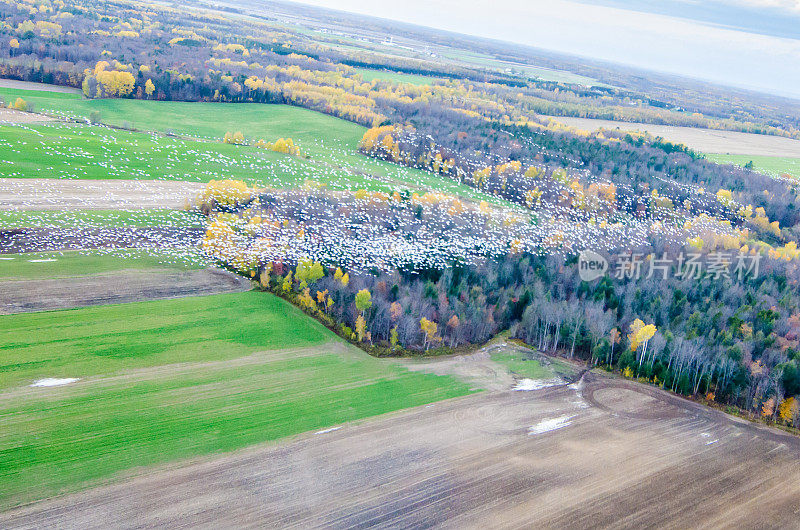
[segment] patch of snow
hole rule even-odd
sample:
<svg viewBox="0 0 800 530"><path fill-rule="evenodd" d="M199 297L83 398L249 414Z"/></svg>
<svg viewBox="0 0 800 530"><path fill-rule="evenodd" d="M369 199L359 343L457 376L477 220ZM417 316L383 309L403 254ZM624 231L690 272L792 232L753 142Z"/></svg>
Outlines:
<svg viewBox="0 0 800 530"><path fill-rule="evenodd" d="M59 261L55 258L48 258L46 259L37 259L27 260L31 263L37 263L50 262L54 262Z"/></svg>
<svg viewBox="0 0 800 530"><path fill-rule="evenodd" d="M526 378L517 382L516 386L512 389L515 391L531 391L563 384L563 380L559 378L547 379L537 379L537 380Z"/></svg>
<svg viewBox="0 0 800 530"><path fill-rule="evenodd" d="M710 441L705 444L706 445L710 445L718 442L720 440L716 439L711 441Z"/></svg>
<svg viewBox="0 0 800 530"><path fill-rule="evenodd" d="M528 433L530 435L537 435L559 429L567 426L571 424L571 419L575 416L561 416L559 417L546 419L541 421L536 425L529 428Z"/></svg>
<svg viewBox="0 0 800 530"><path fill-rule="evenodd" d="M341 426L336 426L338 427L334 427L326 429L325 429L315 432L315 434L320 435L318 434L323 434L335 431L341 429Z"/></svg>
<svg viewBox="0 0 800 530"><path fill-rule="evenodd" d="M0 257L0 260L13 260L16 258L10 257Z"/></svg>
<svg viewBox="0 0 800 530"><path fill-rule="evenodd" d="M47 387L58 386L68 384L75 382L79 380L79 378L45 378L34 381L29 387Z"/></svg>

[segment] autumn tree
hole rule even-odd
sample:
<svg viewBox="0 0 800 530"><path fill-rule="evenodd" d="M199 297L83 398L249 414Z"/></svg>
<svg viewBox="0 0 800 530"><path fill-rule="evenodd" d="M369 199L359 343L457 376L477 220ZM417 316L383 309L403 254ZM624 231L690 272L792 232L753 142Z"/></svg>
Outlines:
<svg viewBox="0 0 800 530"><path fill-rule="evenodd" d="M128 71L118 69L121 65L114 69L110 69L110 64L106 61L101 61L96 64L94 69L87 69L85 78L83 84L83 92L86 97L95 98L101 98L106 97L119 98L126 97L132 94L135 86L135 79L132 73Z"/></svg>
<svg viewBox="0 0 800 530"><path fill-rule="evenodd" d="M23 98L19 97L15 100L15 101L11 107L17 110L22 111L29 111L30 109L29 105Z"/></svg>
<svg viewBox="0 0 800 530"><path fill-rule="evenodd" d="M424 334L424 349L427 350L431 342L441 341L441 338L436 335L438 330L438 325L434 322L424 317L420 319L420 328Z"/></svg>
<svg viewBox="0 0 800 530"><path fill-rule="evenodd" d="M295 278L300 284L300 288L303 288L315 282L324 276L324 270L322 264L309 259L304 260L300 260L297 265L295 272Z"/></svg>
<svg viewBox="0 0 800 530"><path fill-rule="evenodd" d="M620 343L622 334L619 329L615 327L610 331L609 336L610 346L607 361L608 366L610 367L613 361L614 346Z"/></svg>
<svg viewBox="0 0 800 530"><path fill-rule="evenodd" d="M231 206L241 202L251 197L253 192L243 181L237 180L229 180L211 180L206 186L200 196L200 201L203 203L217 204Z"/></svg>
<svg viewBox="0 0 800 530"><path fill-rule="evenodd" d="M449 328L451 337L450 343L452 348L455 342L455 336L457 329L460 325L460 321L457 315L453 314L447 323L447 327Z"/></svg>
<svg viewBox="0 0 800 530"><path fill-rule="evenodd" d="M642 351L638 364L640 368L646 355L646 353L648 342L654 335L656 331L656 327L653 325L645 325L640 319L636 319L631 325L629 329L628 341L632 352L637 352L637 351L641 345Z"/></svg>
<svg viewBox="0 0 800 530"><path fill-rule="evenodd" d="M796 425L798 417L800 414L800 406L794 397L789 397L780 404L778 411L780 417L787 425Z"/></svg>
<svg viewBox="0 0 800 530"><path fill-rule="evenodd" d="M240 145L245 144L245 137L241 131L231 132L229 131L225 133L223 139L223 143L229 144Z"/></svg>
<svg viewBox="0 0 800 530"><path fill-rule="evenodd" d="M366 330L366 321L363 315L359 314L356 320L356 333L358 342L363 342Z"/></svg>
<svg viewBox="0 0 800 530"><path fill-rule="evenodd" d="M366 289L362 289L356 294L355 299L355 303L356 307L362 316L372 305L372 297L370 291Z"/></svg>

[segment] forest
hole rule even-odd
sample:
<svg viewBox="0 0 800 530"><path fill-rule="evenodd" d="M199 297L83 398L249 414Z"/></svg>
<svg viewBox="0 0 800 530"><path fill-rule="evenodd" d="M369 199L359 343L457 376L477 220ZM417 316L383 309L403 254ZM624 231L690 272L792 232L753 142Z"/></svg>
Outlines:
<svg viewBox="0 0 800 530"><path fill-rule="evenodd" d="M367 156L432 173L495 197L495 205L440 193L413 193L399 185L393 192L255 189L240 181L210 182L200 205L209 223L202 246L207 254L293 302L350 341L377 355L438 353L481 343L503 331L535 348L607 366L674 391L740 407L750 413L797 426L800 386L799 213L795 206L798 183L792 178L775 178L740 167L716 164L689 148L644 134L577 130L556 123L549 116L582 116L799 137L797 114L769 98L743 102L739 93L678 99L672 82L658 82L649 93L622 71L612 77L620 85L552 82L483 67L443 62L422 53L391 55L314 35L240 9L233 18L197 5L182 7L122 0L1 0L0 67L1 77L77 87L87 99L120 98L162 101L287 104L326 113L367 127L359 148ZM589 283L580 279L576 264L580 251L601 252L611 259L641 254L650 264L659 256L696 253L707 262L720 250L763 258L757 275L681 275L676 268L661 277L604 277ZM251 144L299 158L303 150L289 138L258 140L233 131L218 141L236 145ZM356 67L430 76L428 85L375 78L367 82ZM24 101L4 103L30 111ZM523 60L519 49L507 59Z"/></svg>
<svg viewBox="0 0 800 530"><path fill-rule="evenodd" d="M532 118L534 114L574 116L724 129L796 137L800 134L791 103L758 100L752 103L736 95L705 87L678 106L674 95L668 96L667 84L661 84L658 98L641 90L630 75L619 80L621 85L586 86L519 77L500 70L437 61L421 53L402 57L351 46L336 38L324 40L258 16L239 15L235 20L200 6L193 8L115 0L25 1L3 0L0 5L3 22L0 26L0 75L8 78L82 87L87 97L118 97L181 101L247 101L301 105L367 125L376 125L386 120L386 108L414 103L518 121ZM416 87L376 80L366 83L353 66L428 75L441 79L428 86ZM696 108L687 108L687 101L702 101ZM700 96L711 89L713 97Z"/></svg>
<svg viewBox="0 0 800 530"><path fill-rule="evenodd" d="M287 298L343 336L376 355L397 355L412 352L441 353L486 341L503 331L540 350L585 359L688 395L699 395L792 425L797 422L796 396L800 390L800 311L796 260L766 259L737 276L732 262L712 273L713 253L702 253L706 268L695 274L682 274L674 266L662 274L608 275L589 283L579 278L576 254L557 250L580 242L551 239L553 226L501 223L490 207L475 208L453 197L363 192L256 192L238 184L210 183L204 205L213 218L204 241L204 249L240 273L258 280L262 288ZM676 255L684 250L684 244L666 244L655 237L638 248L652 267L654 256Z"/></svg>

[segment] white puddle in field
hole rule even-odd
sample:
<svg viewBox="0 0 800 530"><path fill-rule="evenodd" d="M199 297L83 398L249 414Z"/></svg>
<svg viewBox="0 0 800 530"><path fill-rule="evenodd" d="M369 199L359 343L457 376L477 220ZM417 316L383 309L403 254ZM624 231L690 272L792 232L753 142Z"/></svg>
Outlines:
<svg viewBox="0 0 800 530"><path fill-rule="evenodd" d="M513 390L516 391L531 391L563 384L563 380L559 378L545 379L532 379L526 378L519 380Z"/></svg>
<svg viewBox="0 0 800 530"><path fill-rule="evenodd" d="M43 378L45 379L40 379L33 382L29 387L46 387L59 386L69 384L75 382L79 380L79 378Z"/></svg>
<svg viewBox="0 0 800 530"><path fill-rule="evenodd" d="M545 433L565 427L571 424L571 419L575 416L560 416L562 417L551 418L540 421L537 425L531 426L528 431L528 435L535 435Z"/></svg>
<svg viewBox="0 0 800 530"><path fill-rule="evenodd" d="M325 429L315 432L315 434L323 434L335 431L341 429L341 426L336 426L338 427L334 427L326 429Z"/></svg>
<svg viewBox="0 0 800 530"><path fill-rule="evenodd" d="M50 262L54 262L59 261L55 258L48 258L46 259L39 259L27 260L31 263L37 263Z"/></svg>

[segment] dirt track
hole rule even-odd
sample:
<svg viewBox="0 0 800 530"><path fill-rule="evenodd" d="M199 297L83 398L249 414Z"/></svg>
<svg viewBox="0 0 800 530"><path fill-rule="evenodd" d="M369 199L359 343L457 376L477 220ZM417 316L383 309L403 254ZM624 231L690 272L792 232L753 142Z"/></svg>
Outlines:
<svg viewBox="0 0 800 530"><path fill-rule="evenodd" d="M176 181L49 179L45 178L37 179L0 178L0 209L26 210L107 209L181 208L200 193L205 184Z"/></svg>
<svg viewBox="0 0 800 530"><path fill-rule="evenodd" d="M122 271L61 279L10 281L0 282L0 314L61 309L94 305L174 298L186 296L196 296L228 292L246 291L251 288L250 282L239 276L222 270L210 268L201 270L169 271Z"/></svg>
<svg viewBox="0 0 800 530"><path fill-rule="evenodd" d="M655 136L660 136L670 141L682 143L698 151L709 153L756 155L785 157L800 157L800 141L788 138L766 135L753 134L720 130L623 122L607 120L553 116L552 119L570 126L585 130L594 131L601 127L608 129L617 129L632 131L645 131Z"/></svg>
<svg viewBox="0 0 800 530"><path fill-rule="evenodd" d="M29 252L39 252L57 250L77 250L95 248L136 248L140 247L185 248L196 245L201 241L204 231L200 228L142 227L83 228L58 228L8 229L0 230L0 254L13 254Z"/></svg>
<svg viewBox="0 0 800 530"><path fill-rule="evenodd" d="M82 94L81 90L78 88L42 83L24 81L9 79L0 79L0 87L16 89L42 91L62 93L69 93Z"/></svg>
<svg viewBox="0 0 800 530"><path fill-rule="evenodd" d="M115 484L28 506L0 515L2 527L307 527L415 527L436 525L448 527L671 527L796 527L800 512L800 439L760 428L648 387L589 373L581 384L521 393L499 389L298 437L285 443L263 446L194 463L161 468Z"/></svg>
<svg viewBox="0 0 800 530"><path fill-rule="evenodd" d="M31 113L7 108L0 105L0 124L23 124L42 123L56 121L54 118L41 114Z"/></svg>

